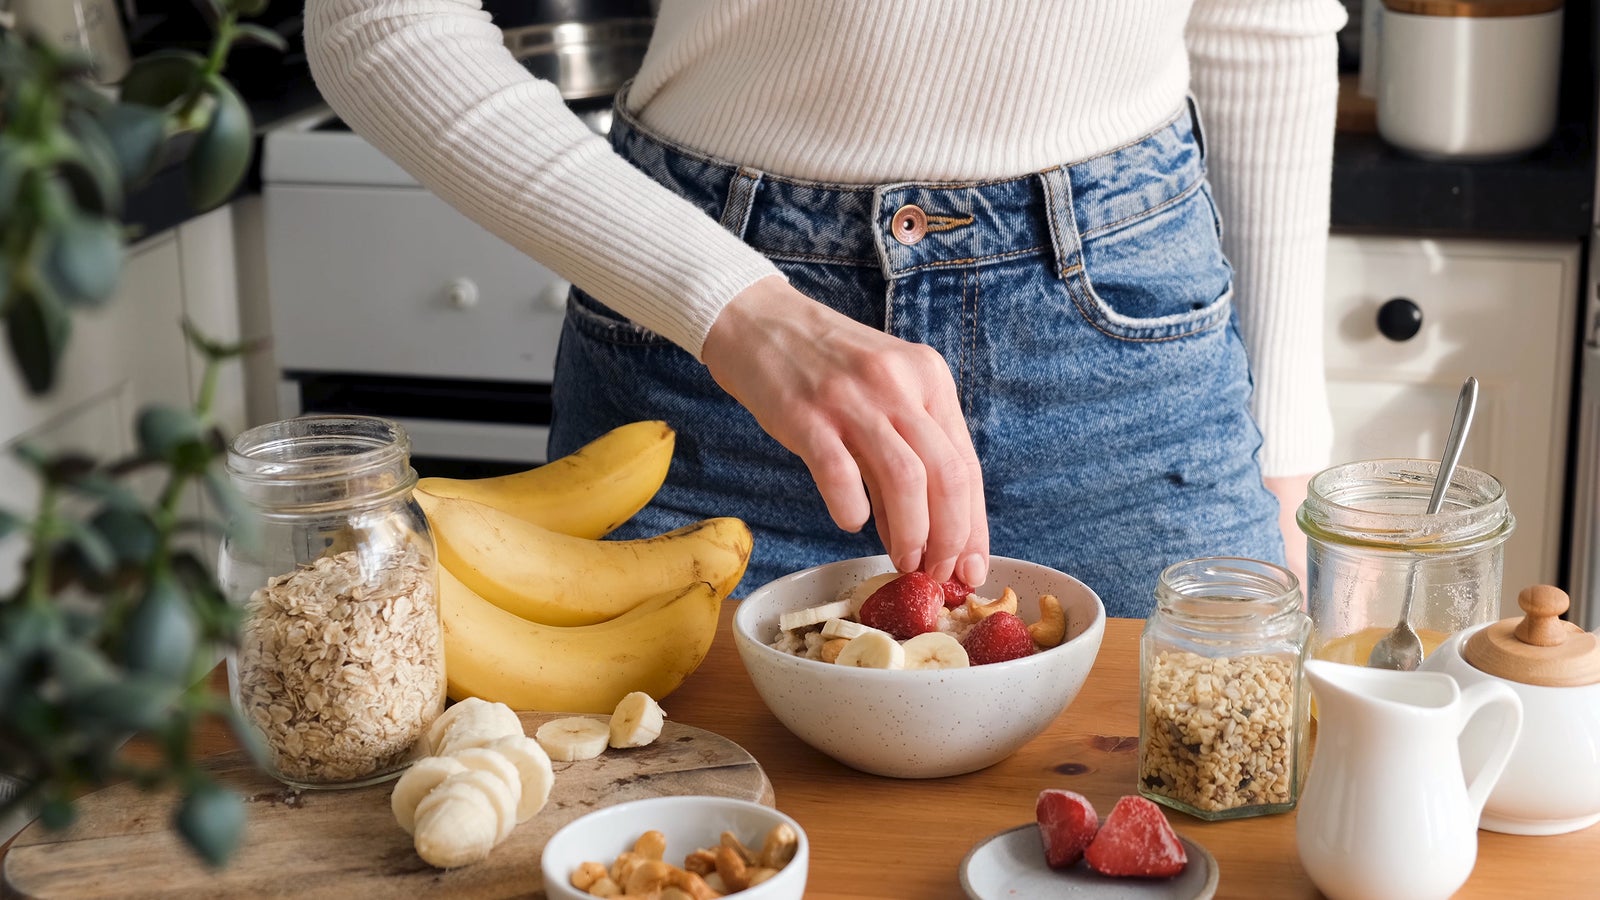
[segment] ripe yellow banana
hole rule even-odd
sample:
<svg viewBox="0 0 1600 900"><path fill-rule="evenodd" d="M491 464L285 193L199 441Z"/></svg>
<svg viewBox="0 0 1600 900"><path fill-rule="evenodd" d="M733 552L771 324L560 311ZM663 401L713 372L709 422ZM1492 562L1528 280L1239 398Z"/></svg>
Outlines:
<svg viewBox="0 0 1600 900"><path fill-rule="evenodd" d="M439 569L448 692L456 700L474 696L516 708L579 713L610 713L630 692L641 691L657 698L666 696L699 666L716 635L721 599L708 583L692 582L652 597L617 618L598 624L579 627L559 627L527 622L479 597L447 569Z"/></svg>
<svg viewBox="0 0 1600 900"><path fill-rule="evenodd" d="M644 507L658 491L667 474L675 443L675 431L663 421L640 421L617 427L564 457L527 471L481 479L424 478L417 483L416 490L436 497L472 500L553 531L583 538L599 538L609 533Z"/></svg>
<svg viewBox="0 0 1600 900"><path fill-rule="evenodd" d="M718 599L728 596L742 577L752 549L752 534L740 519L725 517L709 519L650 538L628 541L601 541L574 537L551 531L473 501L417 494L435 535L440 562L475 592L502 609L528 621L561 626L589 625L615 618L653 596L693 581L706 581Z"/></svg>

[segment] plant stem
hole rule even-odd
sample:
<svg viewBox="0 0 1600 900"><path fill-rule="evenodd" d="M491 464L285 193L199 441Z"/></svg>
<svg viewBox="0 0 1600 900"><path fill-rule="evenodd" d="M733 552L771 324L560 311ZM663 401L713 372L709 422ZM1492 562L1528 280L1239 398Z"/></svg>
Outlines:
<svg viewBox="0 0 1600 900"><path fill-rule="evenodd" d="M43 609L50 604L49 582L51 563L52 531L54 527L57 490L53 481L46 479L42 481L37 514L33 523L31 540L32 554L29 565L27 591L27 602L36 609Z"/></svg>
<svg viewBox="0 0 1600 900"><path fill-rule="evenodd" d="M189 122L201 100L207 94L206 87L222 70L234 37L237 14L229 11L218 22L208 57L176 116L180 127L188 127Z"/></svg>

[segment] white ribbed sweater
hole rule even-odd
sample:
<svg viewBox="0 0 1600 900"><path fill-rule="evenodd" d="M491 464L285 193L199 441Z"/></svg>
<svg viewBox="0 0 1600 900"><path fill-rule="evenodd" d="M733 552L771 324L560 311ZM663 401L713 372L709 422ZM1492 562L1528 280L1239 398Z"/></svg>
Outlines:
<svg viewBox="0 0 1600 900"><path fill-rule="evenodd" d="M720 158L792 177L847 183L1011 177L1095 155L1149 132L1181 105L1186 89L1196 93L1205 119L1211 177L1226 224L1226 249L1236 269L1236 300L1255 378L1255 411L1266 437L1261 460L1266 475L1307 473L1326 465L1332 433L1323 378L1322 303L1336 82L1334 34L1345 18L1336 0L666 0L646 58L629 95L629 106L651 130ZM567 110L553 86L531 78L506 50L478 0L307 0L307 41L313 72L324 97L353 128L466 215L623 313L698 355L706 333L728 299L775 267L712 220L629 166Z"/></svg>

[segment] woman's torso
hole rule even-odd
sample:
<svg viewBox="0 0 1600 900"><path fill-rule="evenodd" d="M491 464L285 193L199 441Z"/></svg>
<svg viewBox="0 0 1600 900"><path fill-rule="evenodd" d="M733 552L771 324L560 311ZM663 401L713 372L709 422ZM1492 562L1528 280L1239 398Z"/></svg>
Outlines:
<svg viewBox="0 0 1600 900"><path fill-rule="evenodd" d="M1183 30L1192 0L882 0L664 0L651 46L627 99L630 107L648 127L677 143L766 172L832 183L989 179L1026 173L1099 154L1145 135L1175 112L1189 85Z"/></svg>

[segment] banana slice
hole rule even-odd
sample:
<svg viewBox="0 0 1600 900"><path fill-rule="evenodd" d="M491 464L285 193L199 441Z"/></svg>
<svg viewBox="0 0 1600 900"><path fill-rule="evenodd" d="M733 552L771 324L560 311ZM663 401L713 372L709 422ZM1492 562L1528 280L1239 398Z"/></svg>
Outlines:
<svg viewBox="0 0 1600 900"><path fill-rule="evenodd" d="M908 669L949 669L970 667L969 655L958 640L948 633L935 631L914 636L901 645L904 653L904 666Z"/></svg>
<svg viewBox="0 0 1600 900"><path fill-rule="evenodd" d="M417 806L414 847L424 861L438 868L453 868L484 860L496 845L500 827L497 810L490 795L473 783L454 781L465 776L474 776L493 782L493 778L482 772L463 772L452 776L428 793Z"/></svg>
<svg viewBox="0 0 1600 900"><path fill-rule="evenodd" d="M859 612L860 608L868 598L880 588L900 577L901 573L892 571L869 578L847 591L842 598L850 603L848 615L853 616Z"/></svg>
<svg viewBox="0 0 1600 900"><path fill-rule="evenodd" d="M435 788L435 792L447 789L460 790L459 785L468 785L481 792L489 799L493 812L495 827L495 843L499 843L510 835L517 822L517 801L504 779L499 775L488 771L470 768L464 772L452 775ZM520 793L520 778L516 787Z"/></svg>
<svg viewBox="0 0 1600 900"><path fill-rule="evenodd" d="M391 808L398 825L409 834L414 833L416 810L421 800L435 787L452 775L467 771L467 767L454 758L431 756L416 760L396 782L391 794Z"/></svg>
<svg viewBox="0 0 1600 900"><path fill-rule="evenodd" d="M430 725L427 735L428 752L436 754L441 744L445 731L454 720L469 713L475 707L488 705L488 702L477 697L467 697L448 706Z"/></svg>
<svg viewBox="0 0 1600 900"><path fill-rule="evenodd" d="M821 631L822 636L827 639L842 638L848 640L857 637L866 632L874 629L851 620L839 618L828 619Z"/></svg>
<svg viewBox="0 0 1600 900"><path fill-rule="evenodd" d="M547 753L535 739L523 735L504 737L490 744L486 749L500 752L516 769L522 782L517 814L517 819L519 823L527 820L540 811L548 801L554 782L554 775L551 761Z"/></svg>
<svg viewBox="0 0 1600 900"><path fill-rule="evenodd" d="M633 748L648 745L659 736L664 726L664 712L654 699L644 692L636 691L626 695L614 710L609 726L609 746L613 748Z"/></svg>
<svg viewBox="0 0 1600 900"><path fill-rule="evenodd" d="M449 755L471 748L484 746L502 737L525 734L520 720L511 708L502 703L486 703L471 707L446 725L433 753L439 755Z"/></svg>
<svg viewBox="0 0 1600 900"><path fill-rule="evenodd" d="M899 669L904 667L906 656L903 647L885 632L871 630L850 640L840 652L835 662L839 665L884 669Z"/></svg>
<svg viewBox="0 0 1600 900"><path fill-rule="evenodd" d="M791 631L824 622L830 619L846 617L852 614L849 600L839 600L809 608L781 614L779 621L780 631Z"/></svg>
<svg viewBox="0 0 1600 900"><path fill-rule="evenodd" d="M503 840L508 837L513 827L520 821L520 805L522 790L522 778L515 764L498 751L485 747L473 747L458 752L449 757L461 763L466 769L485 772L500 780L511 803L510 815L506 816L502 822L502 832L499 839Z"/></svg>
<svg viewBox="0 0 1600 900"><path fill-rule="evenodd" d="M610 735L609 723L598 719L583 717L568 717L553 720L542 725L537 730L535 736L538 743L548 754L552 761L569 762L597 758L608 746Z"/></svg>

